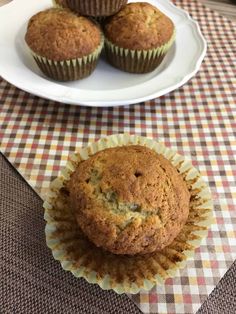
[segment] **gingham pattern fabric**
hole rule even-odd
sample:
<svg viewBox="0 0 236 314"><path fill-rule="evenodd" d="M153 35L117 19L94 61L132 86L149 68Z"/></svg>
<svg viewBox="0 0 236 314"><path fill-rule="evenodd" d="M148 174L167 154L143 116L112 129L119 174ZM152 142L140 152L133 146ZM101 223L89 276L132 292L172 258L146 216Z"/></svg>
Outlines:
<svg viewBox="0 0 236 314"><path fill-rule="evenodd" d="M61 167L65 164L68 154L84 144L106 135L127 132L154 138L175 149L180 153L191 159L211 188L214 201L214 213L216 221L209 232L208 237L196 251L193 259L189 260L185 269L179 272L174 279L168 279L163 286L155 288L148 293L141 293L130 297L146 313L195 313L236 257L236 187L235 183L236 171L235 161L236 151L236 124L235 120L236 112L235 46L236 28L233 23L206 8L197 1L180 0L175 3L185 9L198 21L208 44L208 52L198 74L181 88L158 99L130 106L111 108L90 108L60 104L30 95L12 86L3 80L0 81L1 125L1 150L10 161L26 179L35 190L43 197L51 180L57 175Z"/></svg>

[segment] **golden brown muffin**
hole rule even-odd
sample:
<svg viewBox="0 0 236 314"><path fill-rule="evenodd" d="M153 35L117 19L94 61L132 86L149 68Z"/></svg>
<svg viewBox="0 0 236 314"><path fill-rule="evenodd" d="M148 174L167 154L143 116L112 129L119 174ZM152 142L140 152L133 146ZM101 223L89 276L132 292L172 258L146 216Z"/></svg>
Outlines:
<svg viewBox="0 0 236 314"><path fill-rule="evenodd" d="M175 30L173 21L151 4L145 2L129 3L121 9L122 10L109 19L105 25L104 30L106 39L105 46L108 59L112 65L128 72L143 73L154 70L161 62L173 42Z"/></svg>
<svg viewBox="0 0 236 314"><path fill-rule="evenodd" d="M66 9L52 8L40 12L33 16L29 21L25 38L27 44L36 57L36 62L41 65L40 68L45 72L44 66L45 62L40 62L40 57L48 60L48 69L49 73L44 73L51 77L50 72L52 70L52 77L58 79L66 79L67 72L71 71L72 76L67 79L77 79L89 75L96 65L98 57L102 48L103 38L100 28L90 20L84 17L77 15ZM58 75L58 71L54 71L53 66L61 67L61 77L54 77ZM52 67L50 65L50 61L54 62Z"/></svg>
<svg viewBox="0 0 236 314"><path fill-rule="evenodd" d="M52 8L38 13L30 19L25 39L28 45L34 52L51 60L60 61L78 58L88 55L94 51L99 45L101 41L101 32L97 25L90 20L84 17L76 15L68 10Z"/></svg>
<svg viewBox="0 0 236 314"><path fill-rule="evenodd" d="M130 145L102 150L85 161L80 163L70 179L68 186L70 203L74 210L78 224L84 233L95 245L116 254L140 254L149 253L162 249L171 243L179 233L187 220L189 209L189 193L186 185L182 178L168 160L147 147L136 145Z"/></svg>

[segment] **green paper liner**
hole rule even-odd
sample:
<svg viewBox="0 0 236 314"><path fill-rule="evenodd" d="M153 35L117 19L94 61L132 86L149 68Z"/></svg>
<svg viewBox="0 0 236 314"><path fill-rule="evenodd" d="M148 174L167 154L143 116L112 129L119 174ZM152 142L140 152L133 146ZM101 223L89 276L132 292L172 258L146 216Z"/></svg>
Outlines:
<svg viewBox="0 0 236 314"><path fill-rule="evenodd" d="M82 79L89 76L93 72L96 67L99 57L103 47L104 38L102 34L102 39L100 44L94 52L88 55L81 58L74 59L62 61L58 61L50 60L37 54L30 50L33 57L38 66L45 75L55 80L62 81L70 81Z"/></svg>
<svg viewBox="0 0 236 314"><path fill-rule="evenodd" d="M126 0L65 0L64 2L70 9L83 15L97 17L101 16L102 17L106 16L110 16L118 12L128 1Z"/></svg>
<svg viewBox="0 0 236 314"><path fill-rule="evenodd" d="M153 140L133 135L123 134L110 136L92 144L86 148L78 150L76 153L70 156L67 164L59 176L51 183L47 198L44 204L45 211L44 218L47 221L45 230L47 246L52 250L53 257L59 261L64 270L71 271L76 278L84 277L88 282L98 284L103 290L112 289L118 293L137 293L142 290L149 290L155 285L159 285L163 284L164 280L175 275L176 271L184 267L187 259L194 255L194 249L198 247L202 239L206 237L208 228L213 221L212 214L213 208L210 190L197 171L190 162L176 152ZM182 175L187 185L191 195L189 216L187 222L178 236L171 244L162 250L151 254L130 256L124 255L115 255L95 246L87 239L78 226L73 211L68 204L68 194L64 188L71 175L79 163L99 151L109 147L122 146L125 145L143 145L149 147L169 160L177 169Z"/></svg>
<svg viewBox="0 0 236 314"><path fill-rule="evenodd" d="M174 42L175 38L175 30L171 38L167 43L160 47L154 49L146 50L132 50L119 47L112 43L105 37L105 51L107 59L111 65L126 72L135 73L147 73L152 71L160 65L166 54L171 47Z"/></svg>

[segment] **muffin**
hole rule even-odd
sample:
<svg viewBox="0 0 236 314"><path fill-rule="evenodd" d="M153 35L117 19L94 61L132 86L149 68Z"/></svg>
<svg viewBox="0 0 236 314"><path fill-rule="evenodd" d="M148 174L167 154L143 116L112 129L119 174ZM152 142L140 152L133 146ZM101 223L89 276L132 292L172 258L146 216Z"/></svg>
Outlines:
<svg viewBox="0 0 236 314"><path fill-rule="evenodd" d="M62 3L65 7L65 5L72 10L81 14L82 15L97 17L111 16L112 15L118 12L127 2L127 0L54 0L57 2Z"/></svg>
<svg viewBox="0 0 236 314"><path fill-rule="evenodd" d="M168 160L154 151L146 147L138 145L132 145L105 149L97 153L85 161L81 162L73 174L68 185L70 203L75 212L77 223L87 237L97 246L116 254L129 254L129 255L150 253L162 249L173 242L186 222L189 212L189 193L185 182Z"/></svg>
<svg viewBox="0 0 236 314"><path fill-rule="evenodd" d="M175 29L173 21L151 4L144 2L138 2L136 3L131 3L123 7L120 12L109 18L104 27L105 39L105 49L107 58L111 65L125 71L133 73L144 73L152 71L157 68L174 42L175 34Z"/></svg>
<svg viewBox="0 0 236 314"><path fill-rule="evenodd" d="M162 285L165 279L175 276L176 271L184 267L188 259L193 257L195 248L199 247L201 242L207 235L207 231L212 222L213 205L210 190L198 171L185 157L180 155L173 150L154 140L135 135L123 134L116 134L100 139L86 147L77 149L75 153L69 156L66 166L62 168L58 177L51 182L44 204L44 218L46 222L45 232L47 245L52 251L54 259L59 261L63 269L70 272L77 278L84 278L90 283L97 283L103 290L111 289L118 293L137 293L144 290L149 290L155 285ZM170 181L174 191L176 185L175 180L179 181L174 197L185 198L189 198L189 212L187 220L177 237L167 246L152 253L131 255L125 254L114 254L96 245L86 236L77 223L81 214L77 209L78 205L71 206L77 199L76 195L72 197L71 192L78 190L79 186L84 185L80 197L83 201L87 198L90 203L91 190L95 192L93 199L98 192L103 202L103 196L99 189L95 191L95 187L101 186L101 180L108 185L103 184L103 189L112 184L120 191L119 182L122 182L122 195L127 195L128 202L132 203L135 198L143 202L155 202L152 192L161 200L162 195L156 193L156 189L151 190L151 185L157 184L157 188L161 193L165 185L168 192ZM81 165L83 173L88 172L89 168L93 169L96 161L99 171L103 168L103 163L112 158L108 156L107 148L124 147L123 151L130 155L129 148L133 152L131 161L127 166L130 171L125 168L125 173L121 173L119 169L125 158L118 162L118 158L114 159L115 165L107 175L107 182L95 172L88 177L84 174L78 183L73 176L78 176L78 167ZM147 215L135 205L117 209L117 218L121 212L123 218L115 221L116 225L124 227L128 217L138 220L142 223L142 218L139 214ZM110 225L107 218L114 217L113 213L109 214L111 209L100 209L99 203L99 213L94 214L95 210L91 208L91 214L88 221L93 221L95 215L98 219L101 210L105 210L100 222L96 221L93 237L97 230L98 226L107 226L101 228L103 233L107 227L107 241L110 241ZM138 163L134 156L139 154L141 144L145 151L152 151L145 154L150 162L148 164L150 170L147 174L144 158ZM92 162L82 165L86 160L90 160L98 152L104 154L104 158L98 157ZM159 157L151 157L153 153L158 156L162 156L164 161L168 160L176 170L172 171L167 162L162 163ZM115 203L116 195L107 194L108 198L104 203ZM152 181L155 173L159 173L164 178L157 181ZM158 158L158 166L153 169L152 164L154 158ZM142 178L141 167L145 170L146 178ZM186 210L182 210L179 215L187 215ZM127 233L128 246L132 238ZM109 155L114 155L113 150L109 150ZM108 180L108 176L112 177L112 182ZM134 191L139 191L137 197ZM153 220L154 228L157 222ZM83 209L87 206L84 202ZM150 242L147 237L145 242ZM117 177L117 183L113 182ZM188 190L186 197L186 185ZM149 195L146 190L150 189ZM176 179L179 175L182 178ZM146 150L147 146L151 150ZM112 235L113 239L116 231ZM136 188L139 184L140 189Z"/></svg>
<svg viewBox="0 0 236 314"><path fill-rule="evenodd" d="M68 10L59 8L51 8L44 11L39 12L30 19L28 25L25 40L32 53L37 64L45 75L53 79L61 81L67 81L81 79L90 75L95 68L103 46L103 36L99 26L87 18L77 15Z"/></svg>

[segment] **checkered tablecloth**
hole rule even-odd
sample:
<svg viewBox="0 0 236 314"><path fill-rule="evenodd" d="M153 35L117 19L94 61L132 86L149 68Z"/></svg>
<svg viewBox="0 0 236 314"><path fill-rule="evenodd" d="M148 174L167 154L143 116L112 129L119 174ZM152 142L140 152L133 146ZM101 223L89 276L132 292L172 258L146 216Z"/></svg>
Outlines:
<svg viewBox="0 0 236 314"><path fill-rule="evenodd" d="M144 313L195 313L236 257L236 186L235 182L236 172L236 117L236 94L235 63L236 49L235 45L236 25L206 8L197 1L175 0L176 4L185 9L197 20L208 43L208 52L198 74L181 88L161 98L130 106L111 108L90 108L66 105L33 96L20 90L0 78L0 100L1 150L35 190L43 197L52 178L56 176L66 161L69 153L73 152L75 148L106 135L127 132L154 138L175 149L180 153L190 158L211 187L214 201L214 214L216 218L216 224L212 226L207 238L196 252L194 258L187 263L187 267L178 273L174 279L168 279L163 286L155 288L150 292L131 296Z"/></svg>

